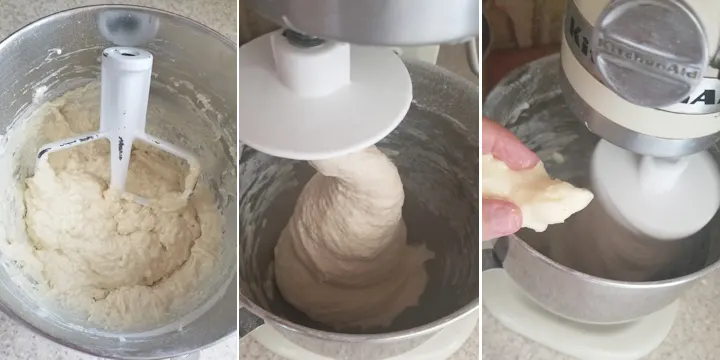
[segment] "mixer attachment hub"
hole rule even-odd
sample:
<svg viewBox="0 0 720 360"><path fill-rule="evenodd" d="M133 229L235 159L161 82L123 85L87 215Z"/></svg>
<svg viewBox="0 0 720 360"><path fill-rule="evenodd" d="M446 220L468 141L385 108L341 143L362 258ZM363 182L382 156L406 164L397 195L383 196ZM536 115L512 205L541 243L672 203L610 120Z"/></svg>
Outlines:
<svg viewBox="0 0 720 360"><path fill-rule="evenodd" d="M647 107L662 107L678 103L691 94L699 85L710 62L707 36L698 15L682 0L615 0L605 8L598 18L593 32L592 51L599 75L603 83L624 99L636 105Z"/></svg>
<svg viewBox="0 0 720 360"><path fill-rule="evenodd" d="M300 33L296 31L289 29L285 29L282 34L287 39L290 44L303 48L309 48L319 46L325 43L323 39L316 37Z"/></svg>

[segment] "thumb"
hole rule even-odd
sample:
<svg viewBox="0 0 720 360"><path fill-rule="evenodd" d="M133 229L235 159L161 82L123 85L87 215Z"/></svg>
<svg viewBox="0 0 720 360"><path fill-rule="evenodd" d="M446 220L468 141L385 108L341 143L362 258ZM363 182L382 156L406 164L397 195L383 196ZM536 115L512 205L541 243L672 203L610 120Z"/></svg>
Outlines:
<svg viewBox="0 0 720 360"><path fill-rule="evenodd" d="M520 209L515 205L506 201L494 199L482 199L482 215L483 221L482 226L483 240L488 240L512 234L519 230L522 224L522 215Z"/></svg>

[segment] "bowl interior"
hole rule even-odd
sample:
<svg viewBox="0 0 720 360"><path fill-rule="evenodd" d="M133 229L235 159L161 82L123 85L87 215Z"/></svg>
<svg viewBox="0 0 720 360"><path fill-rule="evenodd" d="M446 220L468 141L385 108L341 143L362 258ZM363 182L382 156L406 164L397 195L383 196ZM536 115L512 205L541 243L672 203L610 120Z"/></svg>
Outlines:
<svg viewBox="0 0 720 360"><path fill-rule="evenodd" d="M67 91L99 80L101 50L107 47L118 45L143 47L155 55L148 116L148 132L191 150L200 158L203 165L203 181L209 184L225 219L224 239L216 273L201 290L203 295L195 310L178 315L162 327L139 333L117 333L95 328L79 320L59 315L28 292L20 289L11 277L21 277L15 264L3 257L0 272L0 305L9 315L39 333L61 344L102 357L152 359L187 353L211 344L236 330L235 314L236 310L236 181L235 80L236 47L220 35L196 23L173 14L146 8L118 6L96 6L74 9L39 20L0 43L0 78L7 86L0 94L0 118L4 125L0 148L9 149L20 136L20 126L42 102L53 99ZM3 250L10 243L28 241L24 231L22 190L24 178L33 173L35 152L43 139L36 139L23 145L19 151L3 155L3 180L8 186L0 206L3 214L11 214L1 218Z"/></svg>
<svg viewBox="0 0 720 360"><path fill-rule="evenodd" d="M688 275L714 264L720 259L720 249L717 232L720 228L720 219L718 215L700 232L685 239L670 241L629 238L616 231L619 225L609 220L603 206L595 198L587 208L571 217L563 224L551 225L546 232L540 233L524 229L517 234L522 240L549 258L574 269L602 278L633 282L658 281L672 279ZM590 160L595 146L600 139L588 130L582 121L567 106L559 85L559 77L561 68L559 55L551 55L522 67L509 75L489 94L483 106L483 114L507 127L541 158L551 176L564 180L581 187L592 187L589 180ZM711 148L710 153L719 161L717 148Z"/></svg>
<svg viewBox="0 0 720 360"><path fill-rule="evenodd" d="M403 311L389 328L351 330L347 333L383 333L406 330L427 324L450 315L477 300L479 287L478 186L478 109L477 88L451 75L428 66L409 63L415 99L405 119L395 131L378 144L397 166L404 183L406 196L403 211L410 243L425 244L436 256L425 264L430 280L418 306ZM281 297L272 277L273 250L280 233L291 215L297 198L304 185L315 172L307 163L272 157L245 147L241 152L239 171L240 186L239 197L240 225L239 244L241 293L251 301L273 314L298 325L331 332L327 326L312 321L291 306Z"/></svg>

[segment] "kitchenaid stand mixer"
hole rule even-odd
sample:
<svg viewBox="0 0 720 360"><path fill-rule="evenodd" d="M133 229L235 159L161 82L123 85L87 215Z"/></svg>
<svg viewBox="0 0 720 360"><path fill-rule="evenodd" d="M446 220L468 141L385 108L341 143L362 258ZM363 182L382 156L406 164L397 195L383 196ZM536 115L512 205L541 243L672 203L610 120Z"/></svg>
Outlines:
<svg viewBox="0 0 720 360"><path fill-rule="evenodd" d="M242 46L239 52L239 140L248 146L269 155L296 160L314 160L343 155L373 145L394 130L406 115L413 99L413 85L406 66L390 46L407 46L405 53L410 54L420 46L472 41L478 35L479 19L479 1L454 0L449 2L404 0L392 2L374 0L361 2L324 0L298 6L297 2L253 0L249 2L259 13L285 28L262 36ZM477 316L468 316L454 324L455 330L447 329L427 343L432 351L419 347L411 354L399 354L391 359L409 358L438 359L448 356L460 347L477 323ZM295 359L328 358L313 354L286 339L273 326L263 325L252 333L257 340L279 354ZM257 326L252 314L241 308L240 324L253 324L244 332L241 325L240 337ZM241 306L250 301L240 294ZM458 333L462 333L462 341L457 341Z"/></svg>
<svg viewBox="0 0 720 360"><path fill-rule="evenodd" d="M715 214L720 203L717 165L706 152L720 136L719 108L716 93L720 86L716 61L720 31L720 25L713 17L720 9L720 3L712 1L568 0L561 43L561 68L559 82L568 107L588 129L602 139L593 153L590 173L597 200L618 223L622 223L631 234L668 242L691 236L705 226ZM646 355L665 338L674 320L677 303L634 322L620 321L624 326L585 324L554 315L530 302L504 273L494 270L484 276L484 303L493 315L512 330L559 351L584 359L635 359ZM650 279L617 279L628 281L650 281ZM549 256L561 263L559 254ZM577 256L571 251L564 256Z"/></svg>

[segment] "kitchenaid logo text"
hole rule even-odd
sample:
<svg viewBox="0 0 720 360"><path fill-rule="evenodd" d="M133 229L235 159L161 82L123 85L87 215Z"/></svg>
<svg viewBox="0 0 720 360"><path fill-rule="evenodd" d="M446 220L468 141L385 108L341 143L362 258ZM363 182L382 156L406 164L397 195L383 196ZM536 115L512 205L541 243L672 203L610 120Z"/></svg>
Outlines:
<svg viewBox="0 0 720 360"><path fill-rule="evenodd" d="M683 104L688 104L693 105L697 104L706 105L715 105L720 103L720 99L718 99L717 95L717 91L712 89L707 89L703 91L698 95L694 95L689 97L680 102Z"/></svg>
<svg viewBox="0 0 720 360"><path fill-rule="evenodd" d="M585 56L594 64L594 60L591 49L589 45L590 41L587 36L584 35L585 32L581 26L576 20L575 16L568 14L569 22L566 28L571 41L567 41L572 44L570 46L575 45L576 49L578 50Z"/></svg>
<svg viewBox="0 0 720 360"><path fill-rule="evenodd" d="M661 108L663 110L675 113L698 115L717 113L720 112L720 80L712 77L705 77L700 80L700 84L696 90L688 97L676 104Z"/></svg>
<svg viewBox="0 0 720 360"><path fill-rule="evenodd" d="M607 53L632 61L647 68L653 68L671 75L671 76L683 78L696 79L700 76L700 69L679 64L663 60L649 54L640 52L625 45L606 39L599 39L596 45ZM594 56L591 45L591 35L592 27L582 16L574 5L573 1L568 1L566 32L566 39L571 47L575 48L573 52L578 56L578 52L591 62L594 66L595 62Z"/></svg>
<svg viewBox="0 0 720 360"><path fill-rule="evenodd" d="M684 66L680 64L664 61L661 59L651 59L652 55L641 53L632 49L625 45L617 43L613 41L604 39L599 39L597 45L607 52L634 62L649 68L653 68L677 77L693 79L697 79L700 73L698 68Z"/></svg>

